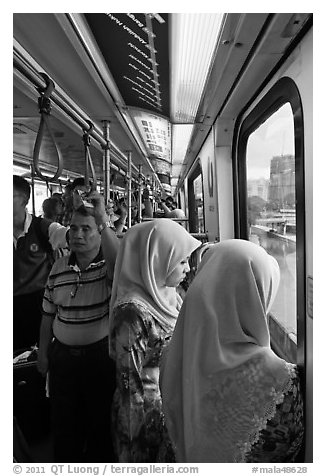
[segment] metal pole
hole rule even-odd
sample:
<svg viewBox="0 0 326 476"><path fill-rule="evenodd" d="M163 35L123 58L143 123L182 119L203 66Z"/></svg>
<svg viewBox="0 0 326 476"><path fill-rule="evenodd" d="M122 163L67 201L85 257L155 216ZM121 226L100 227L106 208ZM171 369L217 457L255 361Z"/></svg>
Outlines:
<svg viewBox="0 0 326 476"><path fill-rule="evenodd" d="M86 187L88 187L90 183L89 180L89 165L88 146L88 139L89 139L86 133L85 132L83 136L84 146L84 154L85 164L84 179L84 183Z"/></svg>
<svg viewBox="0 0 326 476"><path fill-rule="evenodd" d="M132 227L131 226L131 181L131 168L132 164L131 159L131 151L128 151L127 154L128 160L127 179L127 191L128 189L127 195L128 215L128 228Z"/></svg>
<svg viewBox="0 0 326 476"><path fill-rule="evenodd" d="M104 196L105 204L107 204L110 198L110 165L111 167L110 160L110 145L109 134L110 130L109 121L103 119L103 132L106 143L107 144L102 146L104 151L103 160L103 166L104 178L103 182L104 190Z"/></svg>
<svg viewBox="0 0 326 476"><path fill-rule="evenodd" d="M139 171L138 178L138 222L141 222L142 220L142 174L142 166L141 163L138 167Z"/></svg>
<svg viewBox="0 0 326 476"><path fill-rule="evenodd" d="M34 173L34 166L32 162L31 165L31 179L32 203L32 214L35 215L35 190Z"/></svg>

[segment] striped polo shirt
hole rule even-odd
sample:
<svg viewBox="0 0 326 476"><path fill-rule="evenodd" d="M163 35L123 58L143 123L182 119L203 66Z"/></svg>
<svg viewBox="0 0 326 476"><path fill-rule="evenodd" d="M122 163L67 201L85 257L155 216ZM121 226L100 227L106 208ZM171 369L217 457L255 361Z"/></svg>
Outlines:
<svg viewBox="0 0 326 476"><path fill-rule="evenodd" d="M108 325L109 303L111 294L112 282L108 277L106 264L101 251L86 269L81 271L78 266L74 252L67 256L62 257L55 262L50 273L44 295L43 304L43 315L53 319L53 332L55 337L65 345L87 345L99 341L108 335Z"/></svg>

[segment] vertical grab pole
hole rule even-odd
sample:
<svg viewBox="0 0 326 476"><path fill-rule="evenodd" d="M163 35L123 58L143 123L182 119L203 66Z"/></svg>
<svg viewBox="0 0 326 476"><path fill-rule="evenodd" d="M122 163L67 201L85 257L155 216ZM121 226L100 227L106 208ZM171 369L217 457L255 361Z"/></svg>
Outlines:
<svg viewBox="0 0 326 476"><path fill-rule="evenodd" d="M138 167L139 172L138 177L138 222L141 222L142 220L142 176L141 174L142 170L142 166L141 163Z"/></svg>
<svg viewBox="0 0 326 476"><path fill-rule="evenodd" d="M31 180L32 198L32 214L35 215L35 186L34 175L35 177L34 169L34 165L35 164L31 163Z"/></svg>
<svg viewBox="0 0 326 476"><path fill-rule="evenodd" d="M103 130L104 138L106 142L106 145L101 147L104 149L103 162L103 166L104 178L103 182L104 190L104 196L105 204L107 204L110 198L110 148L109 131L110 127L109 125L109 121L105 120L102 121L103 125Z"/></svg>
<svg viewBox="0 0 326 476"><path fill-rule="evenodd" d="M84 181L87 191L90 183L89 176L89 165L88 148L86 144L85 147L85 168Z"/></svg>
<svg viewBox="0 0 326 476"><path fill-rule="evenodd" d="M129 151L127 152L128 160L127 180L128 191L127 195L128 215L128 228L132 227L131 226L131 183L132 179L131 174L131 151Z"/></svg>

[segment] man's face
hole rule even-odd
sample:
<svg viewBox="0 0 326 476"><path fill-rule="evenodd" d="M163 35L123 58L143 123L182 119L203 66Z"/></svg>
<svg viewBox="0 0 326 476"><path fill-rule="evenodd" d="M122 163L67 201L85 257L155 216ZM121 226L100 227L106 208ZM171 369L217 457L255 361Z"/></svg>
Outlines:
<svg viewBox="0 0 326 476"><path fill-rule="evenodd" d="M13 217L23 213L25 210L27 203L27 197L19 190L14 187L13 190Z"/></svg>
<svg viewBox="0 0 326 476"><path fill-rule="evenodd" d="M70 226L69 235L69 242L71 250L78 254L86 255L91 258L95 257L99 250L101 242L100 236L94 217L90 216L84 216L78 213L74 213L72 217Z"/></svg>

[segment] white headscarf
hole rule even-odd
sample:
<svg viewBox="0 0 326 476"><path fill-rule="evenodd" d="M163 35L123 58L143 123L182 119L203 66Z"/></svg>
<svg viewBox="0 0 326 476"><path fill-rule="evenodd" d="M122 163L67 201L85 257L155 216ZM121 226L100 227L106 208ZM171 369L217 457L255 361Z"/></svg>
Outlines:
<svg viewBox="0 0 326 476"><path fill-rule="evenodd" d="M167 218L160 218L132 226L126 233L122 240L118 253L115 268L110 307L109 330L109 337L112 333L113 323L113 308L124 303L135 302L146 307L163 328L167 331L172 332L181 306L182 301L175 288L165 286L166 279L180 262L190 256L193 251L200 246L201 242L194 238L180 225ZM114 349L114 345L110 345L110 349Z"/></svg>
<svg viewBox="0 0 326 476"><path fill-rule="evenodd" d="M276 404L281 401L291 382L292 367L271 351L267 315L276 294L279 282L279 268L275 259L266 253L264 249L246 240L225 240L213 246L205 253L197 274L186 294L172 338L163 360L160 375L163 409L169 434L176 447L177 462L244 462L244 455L258 438L260 431L275 412Z"/></svg>

